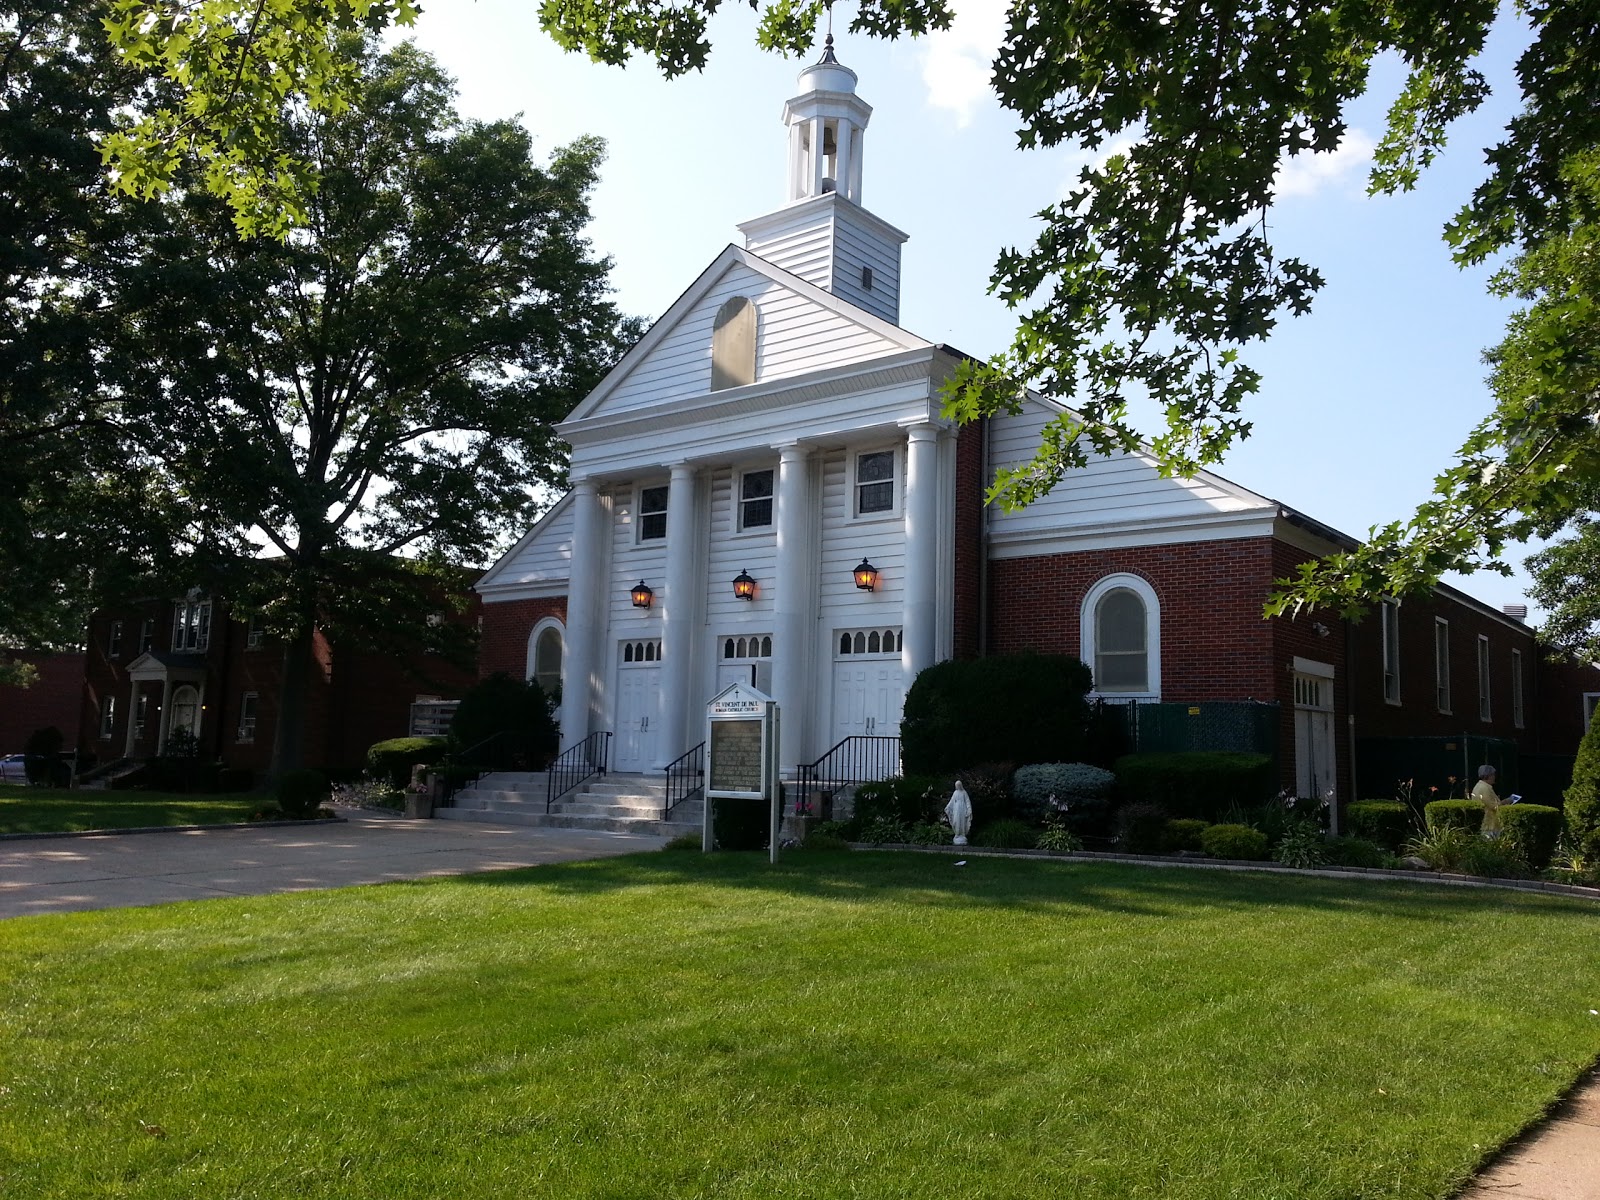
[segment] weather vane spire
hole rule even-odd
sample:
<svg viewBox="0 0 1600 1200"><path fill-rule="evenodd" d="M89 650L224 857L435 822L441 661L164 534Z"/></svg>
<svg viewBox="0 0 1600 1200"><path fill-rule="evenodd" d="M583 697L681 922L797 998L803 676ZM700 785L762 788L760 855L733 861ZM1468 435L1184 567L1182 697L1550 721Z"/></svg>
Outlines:
<svg viewBox="0 0 1600 1200"><path fill-rule="evenodd" d="M832 0L828 0L826 4L827 22L827 28L824 53L819 61L823 63L838 63L834 52L833 45L834 41L832 27Z"/></svg>

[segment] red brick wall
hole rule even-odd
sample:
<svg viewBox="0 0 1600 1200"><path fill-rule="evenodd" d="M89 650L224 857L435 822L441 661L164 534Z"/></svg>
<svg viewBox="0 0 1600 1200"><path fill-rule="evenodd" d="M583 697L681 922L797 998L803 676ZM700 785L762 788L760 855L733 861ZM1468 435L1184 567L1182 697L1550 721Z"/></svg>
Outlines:
<svg viewBox="0 0 1600 1200"><path fill-rule="evenodd" d="M1551 660L1539 659L1532 663L1538 698L1537 704L1530 704L1530 715L1533 724L1531 748L1534 752L1567 755L1575 754L1585 731L1583 698L1586 693L1600 693L1600 669L1591 664L1559 659Z"/></svg>
<svg viewBox="0 0 1600 1200"><path fill-rule="evenodd" d="M516 680L526 676L528 638L534 626L545 617L554 617L566 623L566 596L488 603L483 604L479 652L479 678L484 677L502 671Z"/></svg>
<svg viewBox="0 0 1600 1200"><path fill-rule="evenodd" d="M957 434L954 525L954 630L953 657L960 659L976 658L979 653L980 594L983 550L983 499L986 481L984 466L988 418L960 426Z"/></svg>
<svg viewBox="0 0 1600 1200"><path fill-rule="evenodd" d="M77 730L86 655L81 652L53 654L19 653L8 657L33 665L37 672L36 680L27 688L0 686L0 754L20 753L27 739L34 731L51 726L61 730L66 748L72 747Z"/></svg>

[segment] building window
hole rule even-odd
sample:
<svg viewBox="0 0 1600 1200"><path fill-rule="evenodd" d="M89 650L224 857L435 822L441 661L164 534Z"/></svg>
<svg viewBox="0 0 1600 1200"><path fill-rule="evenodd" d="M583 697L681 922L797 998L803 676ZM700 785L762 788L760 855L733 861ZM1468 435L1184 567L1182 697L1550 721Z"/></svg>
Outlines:
<svg viewBox="0 0 1600 1200"><path fill-rule="evenodd" d="M1582 698L1583 712L1583 729L1587 731L1594 717L1595 711L1600 705L1600 693L1585 693Z"/></svg>
<svg viewBox="0 0 1600 1200"><path fill-rule="evenodd" d="M561 686L564 645L562 625L553 618L545 618L531 630L527 664L527 677L536 681L548 700L559 695Z"/></svg>
<svg viewBox="0 0 1600 1200"><path fill-rule="evenodd" d="M99 734L100 740L110 740L113 735L115 720L115 696L107 695L101 701Z"/></svg>
<svg viewBox="0 0 1600 1200"><path fill-rule="evenodd" d="M1159 695L1159 601L1151 585L1140 576L1126 574L1106 577L1095 584L1086 596L1080 613L1082 658L1092 666L1096 694L1152 698Z"/></svg>
<svg viewBox="0 0 1600 1200"><path fill-rule="evenodd" d="M142 654L152 650L155 625L155 618L144 618L141 622L138 652Z"/></svg>
<svg viewBox="0 0 1600 1200"><path fill-rule="evenodd" d="M774 472L769 469L746 472L741 476L740 485L739 519L738 528L742 530L771 527L773 518Z"/></svg>
<svg viewBox="0 0 1600 1200"><path fill-rule="evenodd" d="M1480 721L1487 722L1491 720L1490 669L1489 641L1487 635L1479 635L1477 639L1478 697L1478 716Z"/></svg>
<svg viewBox="0 0 1600 1200"><path fill-rule="evenodd" d="M721 306L714 320L712 339L711 391L752 384L756 379L757 309L749 297L732 297Z"/></svg>
<svg viewBox="0 0 1600 1200"><path fill-rule="evenodd" d="M723 641L722 659L727 660L761 659L772 657L772 637L768 635L747 635L749 636L726 637Z"/></svg>
<svg viewBox="0 0 1600 1200"><path fill-rule="evenodd" d="M640 490L639 509L639 540L656 540L665 538L667 531L667 515L669 490L667 486L646 487Z"/></svg>
<svg viewBox="0 0 1600 1200"><path fill-rule="evenodd" d="M236 740L241 743L253 743L255 739L259 698L257 692L248 692L241 697L240 717Z"/></svg>
<svg viewBox="0 0 1600 1200"><path fill-rule="evenodd" d="M895 509L895 490L896 454L893 449L857 454L855 481L855 512L858 516L879 513L892 513Z"/></svg>
<svg viewBox="0 0 1600 1200"><path fill-rule="evenodd" d="M207 600L188 600L175 602L172 649L177 652L204 652L208 649L211 617L211 602Z"/></svg>
<svg viewBox="0 0 1600 1200"><path fill-rule="evenodd" d="M137 694L135 702L134 729L133 737L136 742L143 738L149 710L149 696L142 691Z"/></svg>
<svg viewBox="0 0 1600 1200"><path fill-rule="evenodd" d="M248 618L246 636L246 648L254 650L262 647L265 640L265 629L263 619L260 614L253 614Z"/></svg>
<svg viewBox="0 0 1600 1200"><path fill-rule="evenodd" d="M648 639L638 641L623 643L623 660L624 664L653 663L661 660L661 639Z"/></svg>
<svg viewBox="0 0 1600 1200"><path fill-rule="evenodd" d="M1448 715L1451 711L1449 644L1449 622L1443 618L1435 618L1435 627L1436 691L1438 712Z"/></svg>
<svg viewBox="0 0 1600 1200"><path fill-rule="evenodd" d="M119 658L122 652L123 622L115 619L111 622L108 640L108 657L114 659Z"/></svg>
<svg viewBox="0 0 1600 1200"><path fill-rule="evenodd" d="M880 629L840 630L838 652L840 656L879 655L899 654L903 648L903 631L897 627Z"/></svg>
<svg viewBox="0 0 1600 1200"><path fill-rule="evenodd" d="M1513 726L1520 729L1525 727L1523 680L1523 656L1521 650L1513 649L1511 653L1511 698Z"/></svg>
<svg viewBox="0 0 1600 1200"><path fill-rule="evenodd" d="M1385 702L1398 706L1401 702L1399 671L1399 601L1385 598L1380 604L1382 651L1383 689Z"/></svg>
<svg viewBox="0 0 1600 1200"><path fill-rule="evenodd" d="M172 695L168 733L169 739L180 736L197 739L201 730L201 719L202 707L198 690L191 685L182 685L175 689Z"/></svg>

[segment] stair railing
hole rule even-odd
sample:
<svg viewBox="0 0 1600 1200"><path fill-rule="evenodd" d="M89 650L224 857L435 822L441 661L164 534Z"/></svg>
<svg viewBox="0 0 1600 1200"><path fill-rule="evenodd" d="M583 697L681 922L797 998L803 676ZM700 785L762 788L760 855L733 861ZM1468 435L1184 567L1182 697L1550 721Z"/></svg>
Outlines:
<svg viewBox="0 0 1600 1200"><path fill-rule="evenodd" d="M563 752L547 768L547 814L551 811L555 802L593 777L606 775L611 735L610 731L596 731Z"/></svg>
<svg viewBox="0 0 1600 1200"><path fill-rule="evenodd" d="M796 772L794 813L798 816L816 816L831 820L833 800L844 788L897 776L901 772L900 740L898 736L870 735L853 735L843 739L813 763L799 766Z"/></svg>
<svg viewBox="0 0 1600 1200"><path fill-rule="evenodd" d="M445 788L441 803L451 805L457 793L494 771L528 769L533 761L530 756L528 735L517 731L503 730L449 757L443 765Z"/></svg>
<svg viewBox="0 0 1600 1200"><path fill-rule="evenodd" d="M680 756L665 768L666 784L662 821L669 821L674 808L681 803L703 793L705 769L705 741Z"/></svg>

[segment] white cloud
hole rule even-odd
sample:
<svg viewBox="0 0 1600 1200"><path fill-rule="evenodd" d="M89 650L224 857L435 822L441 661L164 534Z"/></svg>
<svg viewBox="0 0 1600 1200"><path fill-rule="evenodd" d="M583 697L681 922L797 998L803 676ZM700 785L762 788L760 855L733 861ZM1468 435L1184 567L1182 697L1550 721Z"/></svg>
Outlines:
<svg viewBox="0 0 1600 1200"><path fill-rule="evenodd" d="M1358 129L1350 129L1333 153L1304 153L1288 160L1280 168L1274 182L1275 198L1309 197L1329 188L1346 184L1358 173L1363 176L1370 167L1375 144L1370 136Z"/></svg>
<svg viewBox="0 0 1600 1200"><path fill-rule="evenodd" d="M931 106L953 111L959 128L970 124L979 106L993 99L991 84L992 66L1004 34L1008 0L973 0L963 3L954 16L950 30L930 33L924 41L922 77L927 89L927 101Z"/></svg>

